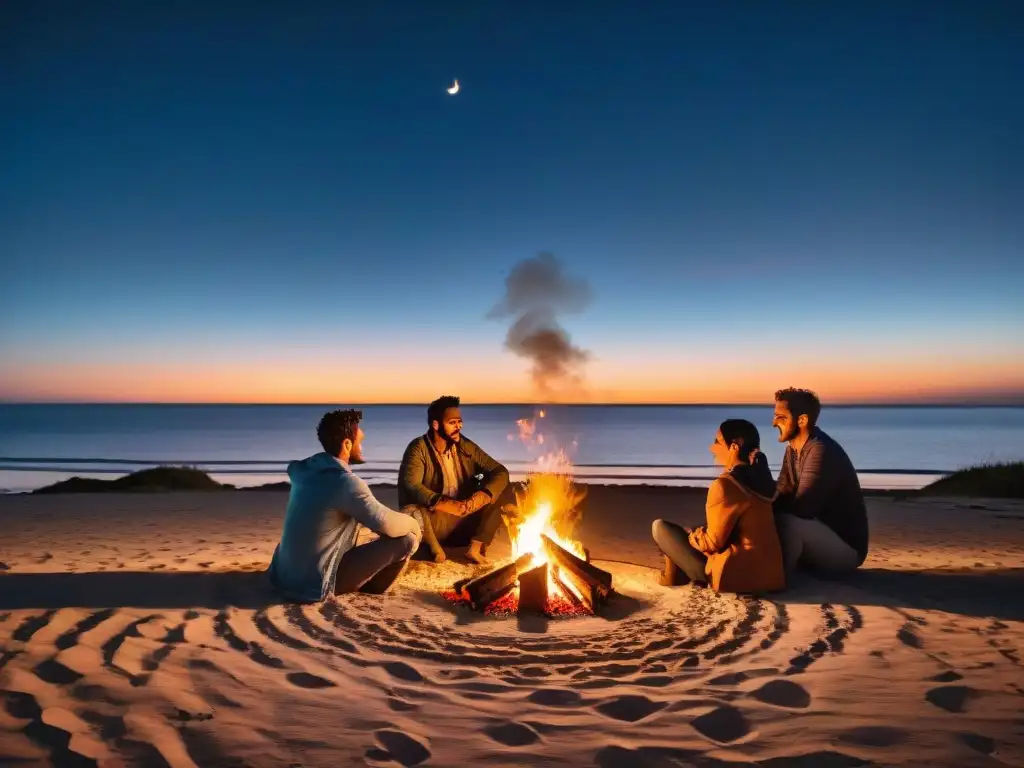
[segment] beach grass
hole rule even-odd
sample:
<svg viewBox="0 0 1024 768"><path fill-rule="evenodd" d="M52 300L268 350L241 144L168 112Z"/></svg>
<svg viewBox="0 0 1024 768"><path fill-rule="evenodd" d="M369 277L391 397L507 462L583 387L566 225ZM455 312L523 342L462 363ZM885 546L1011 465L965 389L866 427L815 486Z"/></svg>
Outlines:
<svg viewBox="0 0 1024 768"><path fill-rule="evenodd" d="M982 464L957 471L930 484L918 492L923 495L968 496L994 498L1024 498L1024 461Z"/></svg>
<svg viewBox="0 0 1024 768"><path fill-rule="evenodd" d="M126 491L133 492L189 491L217 491L234 489L232 485L219 483L202 470L185 466L159 466L138 471L110 480L80 477L76 476L35 490L33 494L84 493Z"/></svg>

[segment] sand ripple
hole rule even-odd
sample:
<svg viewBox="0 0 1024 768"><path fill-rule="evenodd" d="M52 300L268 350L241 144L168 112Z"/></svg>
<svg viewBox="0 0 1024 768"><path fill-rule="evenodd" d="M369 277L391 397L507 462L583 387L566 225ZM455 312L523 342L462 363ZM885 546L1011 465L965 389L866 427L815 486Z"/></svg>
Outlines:
<svg viewBox="0 0 1024 768"><path fill-rule="evenodd" d="M806 765L859 765L890 761L894 750L917 744L910 752L941 761L949 749L961 765L994 758L1011 748L985 731L984 717L1007 717L1023 700L1013 689L994 690L993 668L1019 675L1020 638L1013 625L993 621L977 649L958 658L927 650L942 636L957 633L960 617L797 598L784 602L715 595L707 589L656 587L649 569L610 563L619 591L604 616L568 619L484 617L439 596L452 573L418 563L393 596L352 596L318 605L277 604L181 610L78 608L0 614L0 758L58 765L146 764L180 766L375 764L385 765L468 764L518 765L547 761L595 765L717 764L723 749L756 749L765 762L784 758ZM826 727L800 741L790 736L805 717ZM889 684L886 712L872 705L872 693ZM843 718L829 718L839 700L847 707ZM919 747L925 734L935 742L930 751Z"/></svg>

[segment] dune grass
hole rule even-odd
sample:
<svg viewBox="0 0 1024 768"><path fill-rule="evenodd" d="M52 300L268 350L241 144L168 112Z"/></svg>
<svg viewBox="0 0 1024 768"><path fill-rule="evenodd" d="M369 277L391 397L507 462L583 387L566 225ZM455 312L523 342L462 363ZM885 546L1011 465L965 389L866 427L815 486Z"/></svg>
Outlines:
<svg viewBox="0 0 1024 768"><path fill-rule="evenodd" d="M32 493L39 494L111 492L209 491L232 490L235 486L217 482L204 471L191 467L160 466L142 470L112 480L74 477L37 489Z"/></svg>
<svg viewBox="0 0 1024 768"><path fill-rule="evenodd" d="M922 489L920 493L926 495L965 496L996 498L1024 498L1024 461L978 465L955 472L934 482Z"/></svg>

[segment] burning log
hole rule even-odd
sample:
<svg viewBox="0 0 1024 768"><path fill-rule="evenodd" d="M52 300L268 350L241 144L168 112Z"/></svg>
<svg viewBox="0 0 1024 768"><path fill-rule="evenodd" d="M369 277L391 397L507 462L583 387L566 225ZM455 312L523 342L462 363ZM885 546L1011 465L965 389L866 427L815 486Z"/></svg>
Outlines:
<svg viewBox="0 0 1024 768"><path fill-rule="evenodd" d="M592 612L606 601L611 592L612 578L611 574L578 557L562 547L545 534L541 534L541 540L549 562L556 570L556 578L568 587L566 591L580 600Z"/></svg>
<svg viewBox="0 0 1024 768"><path fill-rule="evenodd" d="M472 608L481 610L495 600L510 592L514 587L520 574L526 571L532 562L533 554L524 554L516 560L465 583L456 584L456 591L463 592L468 596Z"/></svg>
<svg viewBox="0 0 1024 768"><path fill-rule="evenodd" d="M518 609L518 613L525 613L546 614L548 597L548 563L543 564L519 575L519 584L520 588Z"/></svg>

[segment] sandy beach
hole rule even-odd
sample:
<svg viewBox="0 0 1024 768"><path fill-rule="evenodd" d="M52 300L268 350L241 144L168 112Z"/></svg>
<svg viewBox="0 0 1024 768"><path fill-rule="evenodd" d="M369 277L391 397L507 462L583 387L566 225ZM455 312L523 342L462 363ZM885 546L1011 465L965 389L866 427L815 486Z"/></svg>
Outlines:
<svg viewBox="0 0 1024 768"><path fill-rule="evenodd" d="M439 593L472 569L458 562L413 564L391 595L351 596L312 606L288 605L269 589L263 575L279 532L286 496L279 492L0 496L0 765L306 766L379 765L814 766L897 765L1024 766L1024 504L1006 501L869 498L873 550L861 573L849 584L803 579L784 594L761 600L716 595L706 589L657 587L650 521L659 516L694 525L703 515L703 490L591 486L580 535L596 563L613 572L617 594L601 618L487 617L447 603ZM379 498L394 505L394 488L380 488ZM509 551L504 537L494 549L499 558Z"/></svg>

